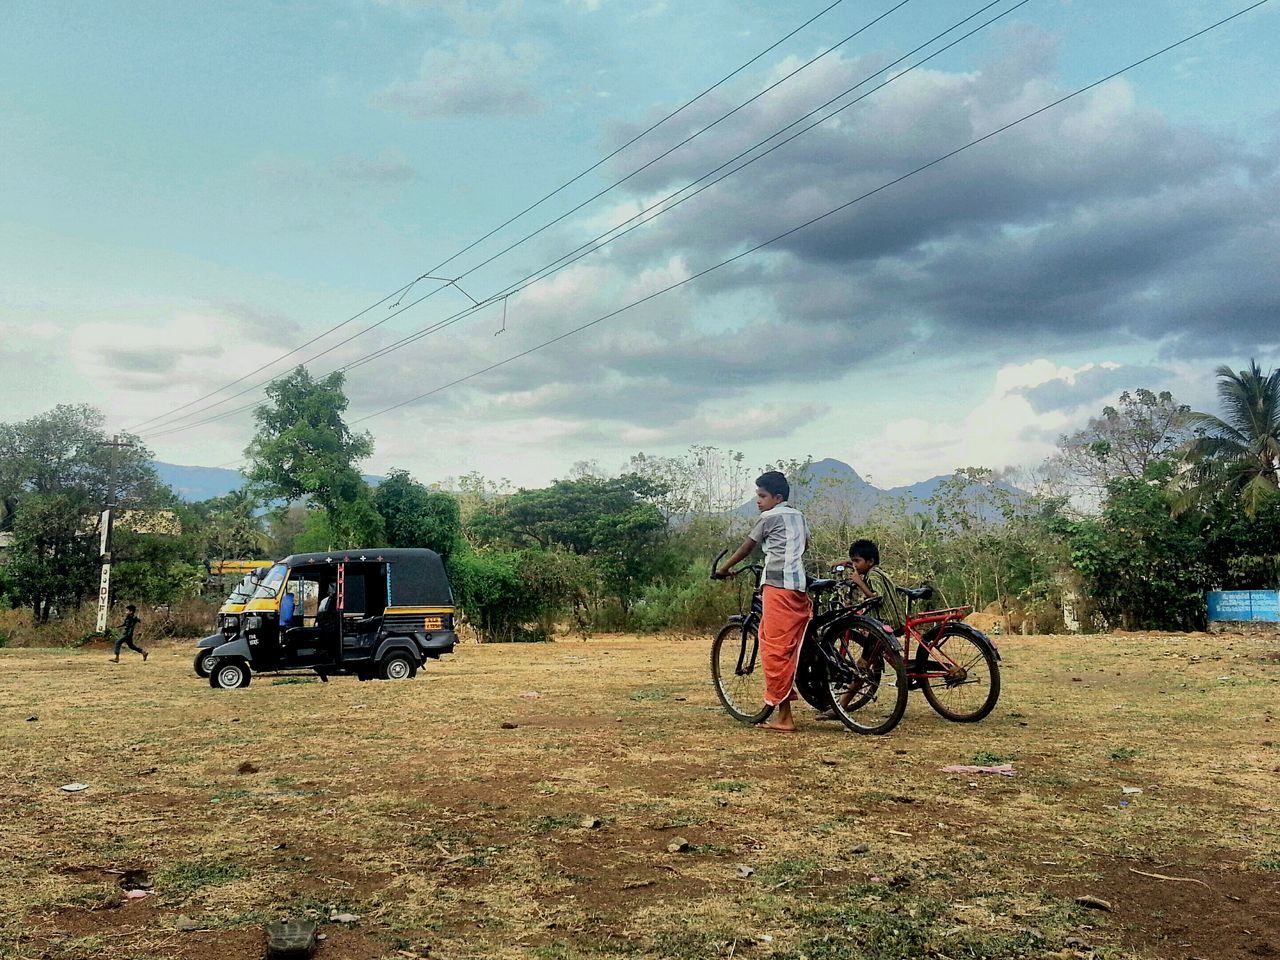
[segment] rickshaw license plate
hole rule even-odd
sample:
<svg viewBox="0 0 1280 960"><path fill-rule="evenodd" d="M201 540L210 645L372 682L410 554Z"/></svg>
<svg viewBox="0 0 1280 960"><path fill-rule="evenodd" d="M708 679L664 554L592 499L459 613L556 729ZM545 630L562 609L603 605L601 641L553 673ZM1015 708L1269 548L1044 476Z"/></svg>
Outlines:
<svg viewBox="0 0 1280 960"><path fill-rule="evenodd" d="M442 616L428 616L424 618L424 630L442 630L444 627L444 620Z"/></svg>

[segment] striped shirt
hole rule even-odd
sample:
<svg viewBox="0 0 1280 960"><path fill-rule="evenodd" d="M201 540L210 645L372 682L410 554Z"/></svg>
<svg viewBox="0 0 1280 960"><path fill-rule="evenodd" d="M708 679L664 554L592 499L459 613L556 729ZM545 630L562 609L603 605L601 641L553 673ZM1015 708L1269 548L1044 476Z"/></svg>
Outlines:
<svg viewBox="0 0 1280 960"><path fill-rule="evenodd" d="M760 514L758 522L748 536L761 546L765 555L764 571L760 583L784 589L802 591L806 589L807 579L802 557L809 541L809 528L803 514L785 502Z"/></svg>

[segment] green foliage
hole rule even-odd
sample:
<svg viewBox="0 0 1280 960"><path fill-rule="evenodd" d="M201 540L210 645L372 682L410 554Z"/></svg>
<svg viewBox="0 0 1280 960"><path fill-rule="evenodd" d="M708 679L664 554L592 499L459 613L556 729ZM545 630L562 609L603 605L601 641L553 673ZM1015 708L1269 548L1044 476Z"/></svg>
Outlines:
<svg viewBox="0 0 1280 960"><path fill-rule="evenodd" d="M383 535L382 520L374 507L368 487L355 465L370 455L373 445L370 434L352 434L342 418L348 402L343 390L344 376L338 371L316 381L301 365L285 378L275 381L266 389L270 402L256 408L257 433L246 452L252 463L247 475L254 495L263 500L308 500L325 511L332 540L325 548L339 549L379 543Z"/></svg>
<svg viewBox="0 0 1280 960"><path fill-rule="evenodd" d="M1101 516L1076 522L1064 521L1059 526L1069 545L1071 561L1108 624L1129 629L1200 629L1205 621L1203 592L1210 578L1199 517L1187 514L1174 517L1168 485L1175 469L1172 462L1165 460L1149 464L1142 479L1119 478L1110 483Z"/></svg>
<svg viewBox="0 0 1280 960"><path fill-rule="evenodd" d="M1280 367L1265 375L1254 360L1247 369L1237 372L1224 365L1217 368L1218 394L1224 417L1198 411L1187 416L1197 435L1185 448L1185 458L1191 469L1178 481L1182 494L1176 505L1181 511L1208 497L1218 497L1224 493L1238 499L1246 515L1252 519L1262 510L1280 500Z"/></svg>
<svg viewBox="0 0 1280 960"><path fill-rule="evenodd" d="M0 425L0 516L15 537L9 552L5 591L9 600L31 608L36 623L46 623L54 612L76 606L97 590L98 516L107 504L112 459L100 412L86 405L59 405L49 412L19 423ZM116 500L124 508L135 509L171 504L173 495L157 481L148 450L127 436L130 445L117 451Z"/></svg>
<svg viewBox="0 0 1280 960"><path fill-rule="evenodd" d="M393 469L378 487L374 495L374 504L385 525L386 545L392 547L417 547L433 549L447 560L457 549L462 539L462 526L460 506L457 498L447 492L430 489L412 478L406 471Z"/></svg>
<svg viewBox="0 0 1280 960"><path fill-rule="evenodd" d="M469 622L487 642L537 641L550 639L547 616L561 607L565 597L565 586L544 563L546 556L539 551L495 550L480 552L461 550L451 556L448 569L454 593Z"/></svg>

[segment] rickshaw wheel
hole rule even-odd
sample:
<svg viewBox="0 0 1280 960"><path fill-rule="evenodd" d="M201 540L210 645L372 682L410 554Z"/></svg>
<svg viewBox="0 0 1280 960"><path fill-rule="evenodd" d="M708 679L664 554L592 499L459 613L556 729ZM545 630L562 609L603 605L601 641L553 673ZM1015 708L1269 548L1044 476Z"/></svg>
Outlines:
<svg viewBox="0 0 1280 960"><path fill-rule="evenodd" d="M386 680L397 680L410 679L416 675L417 666L409 655L402 651L389 653L381 662L380 669L380 676Z"/></svg>
<svg viewBox="0 0 1280 960"><path fill-rule="evenodd" d="M213 650L210 648L199 649L195 657L194 664L194 668L197 675L203 678L208 678L210 674L209 667L209 661L213 654Z"/></svg>
<svg viewBox="0 0 1280 960"><path fill-rule="evenodd" d="M246 687L251 683L251 674L247 664L238 660L232 660L224 663L212 664L209 679L210 685L216 689L232 689Z"/></svg>

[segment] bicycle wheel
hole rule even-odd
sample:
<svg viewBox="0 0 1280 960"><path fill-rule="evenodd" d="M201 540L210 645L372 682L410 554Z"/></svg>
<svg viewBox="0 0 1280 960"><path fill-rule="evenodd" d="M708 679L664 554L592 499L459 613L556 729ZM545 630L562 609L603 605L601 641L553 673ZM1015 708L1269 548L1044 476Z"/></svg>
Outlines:
<svg viewBox="0 0 1280 960"><path fill-rule="evenodd" d="M764 702L765 682L763 667L760 662L757 628L753 625L745 627L741 624L729 623L721 630L713 642L711 653L711 672L717 695L727 712L736 719L748 723L761 723L772 713L773 707Z"/></svg>
<svg viewBox="0 0 1280 960"><path fill-rule="evenodd" d="M933 709L945 719L956 722L977 722L986 717L998 702L1001 686L999 665L992 648L978 641L968 630L945 626L931 645L937 653L929 656L929 649L922 645L918 657L917 671L922 692ZM946 676L928 676L946 671Z"/></svg>
<svg viewBox="0 0 1280 960"><path fill-rule="evenodd" d="M868 735L886 735L900 722L907 708L908 692L905 666L901 654L881 638L867 631L854 628L832 643L831 652L836 660L830 672L832 706L836 715L846 727L856 733Z"/></svg>

